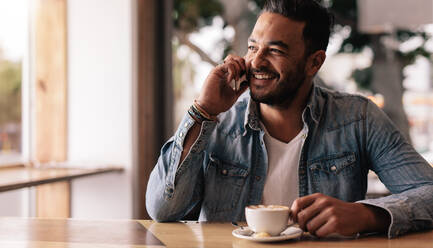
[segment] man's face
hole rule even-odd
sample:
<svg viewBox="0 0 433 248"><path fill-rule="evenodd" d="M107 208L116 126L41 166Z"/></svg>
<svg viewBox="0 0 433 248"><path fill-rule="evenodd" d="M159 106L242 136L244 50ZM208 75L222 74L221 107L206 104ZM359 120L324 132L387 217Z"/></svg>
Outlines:
<svg viewBox="0 0 433 248"><path fill-rule="evenodd" d="M306 60L305 51L305 46L303 38L303 29L306 23L294 21L278 14L264 12L258 19L248 42L248 51L245 57L246 63L249 68L250 93L253 100L270 105L283 105L290 103L305 80L306 76L305 71Z"/></svg>

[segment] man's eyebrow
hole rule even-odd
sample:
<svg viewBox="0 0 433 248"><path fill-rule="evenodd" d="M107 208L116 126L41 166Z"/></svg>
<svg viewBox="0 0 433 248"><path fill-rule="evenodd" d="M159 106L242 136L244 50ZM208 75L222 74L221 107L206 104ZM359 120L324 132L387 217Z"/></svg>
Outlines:
<svg viewBox="0 0 433 248"><path fill-rule="evenodd" d="M286 49L288 49L288 45L282 41L276 40L278 41L269 41L268 44L270 45L274 45L282 47Z"/></svg>
<svg viewBox="0 0 433 248"><path fill-rule="evenodd" d="M269 40L268 45L274 45L282 47L286 49L288 49L288 45L282 41L278 40L274 41L270 41ZM249 38L248 41L253 43L257 43L257 41L255 39L251 38Z"/></svg>

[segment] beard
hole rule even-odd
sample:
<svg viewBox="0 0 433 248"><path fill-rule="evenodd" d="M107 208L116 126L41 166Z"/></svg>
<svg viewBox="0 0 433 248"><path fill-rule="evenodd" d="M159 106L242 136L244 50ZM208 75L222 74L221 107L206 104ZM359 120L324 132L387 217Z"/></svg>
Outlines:
<svg viewBox="0 0 433 248"><path fill-rule="evenodd" d="M298 64L295 71L287 75L287 77L282 79L280 77L276 83L276 87L271 91L266 93L262 93L258 92L254 89L250 89L250 95L253 100L257 102L275 106L288 106L292 101L294 99L305 80L306 77L305 72L305 67L306 61L301 61L303 62ZM259 70L265 71L269 71L268 69L263 68Z"/></svg>

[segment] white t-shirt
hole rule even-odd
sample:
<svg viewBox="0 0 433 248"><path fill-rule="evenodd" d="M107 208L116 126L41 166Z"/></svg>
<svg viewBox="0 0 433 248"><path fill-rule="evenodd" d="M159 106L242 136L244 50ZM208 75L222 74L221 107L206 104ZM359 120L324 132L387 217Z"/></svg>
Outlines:
<svg viewBox="0 0 433 248"><path fill-rule="evenodd" d="M285 205L290 207L293 202L299 196L299 185L298 170L301 152L305 140L307 136L308 130L307 126L305 125L299 134L288 143L282 142L270 136L263 124L262 125L265 131L264 139L268 156L268 170L264 187L262 200L262 204L270 204Z"/></svg>

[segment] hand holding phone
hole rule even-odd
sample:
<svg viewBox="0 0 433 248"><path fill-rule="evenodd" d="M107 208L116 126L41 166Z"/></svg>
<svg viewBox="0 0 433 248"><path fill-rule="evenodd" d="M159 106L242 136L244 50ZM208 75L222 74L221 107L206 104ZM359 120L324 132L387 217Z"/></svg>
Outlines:
<svg viewBox="0 0 433 248"><path fill-rule="evenodd" d="M200 94L197 100L200 105L211 115L218 115L219 113L227 111L236 101L241 94L248 88L248 84L247 79L248 69L246 64L244 58L234 55L228 55L222 64L215 67L209 74L203 86Z"/></svg>

